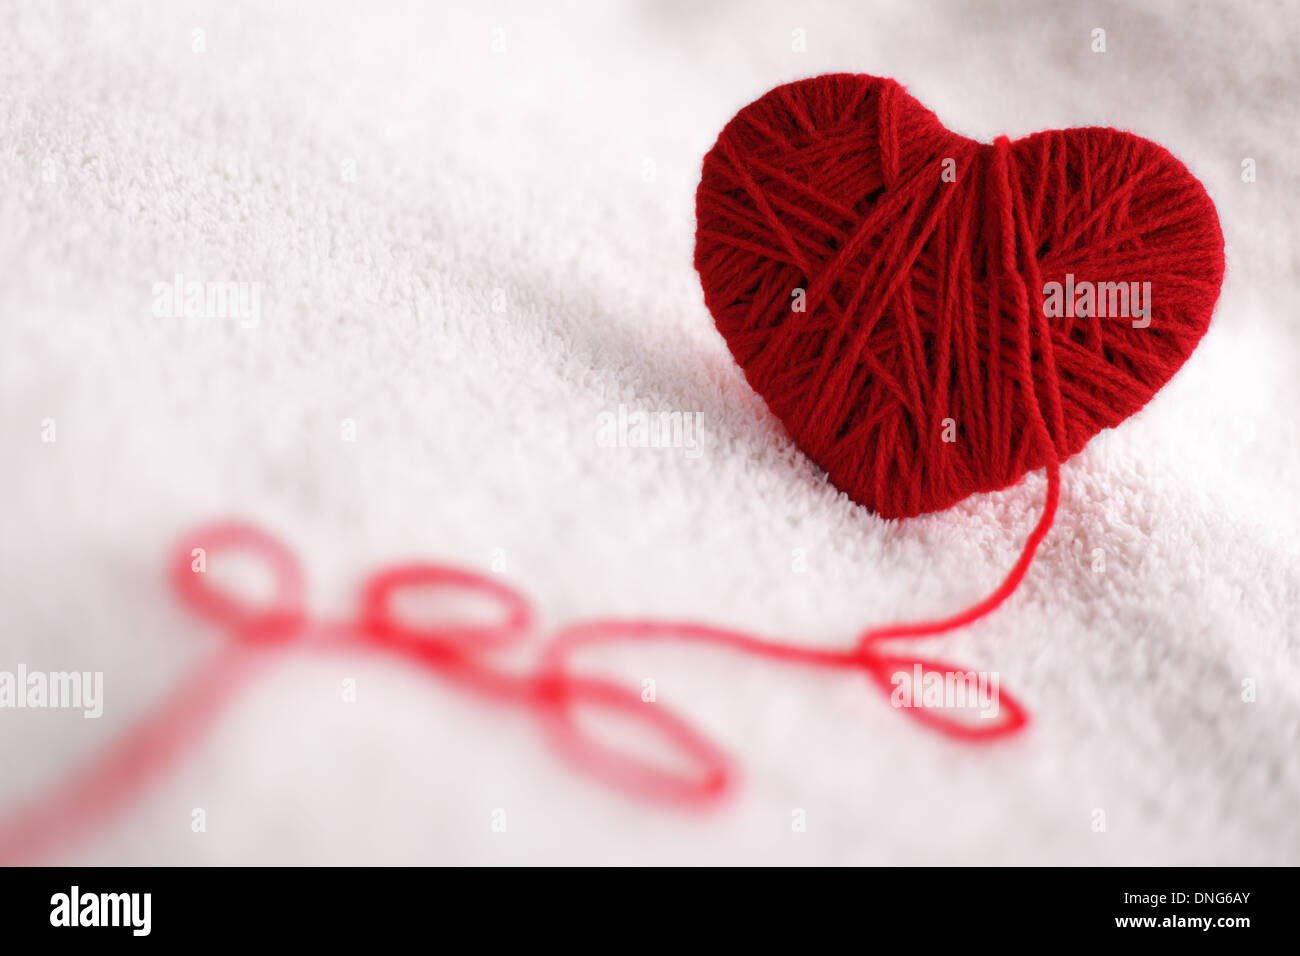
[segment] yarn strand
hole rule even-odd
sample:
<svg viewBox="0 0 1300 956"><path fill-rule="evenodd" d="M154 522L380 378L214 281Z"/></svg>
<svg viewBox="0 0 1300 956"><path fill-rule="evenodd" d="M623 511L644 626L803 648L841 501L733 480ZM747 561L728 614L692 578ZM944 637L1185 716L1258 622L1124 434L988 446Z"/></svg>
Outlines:
<svg viewBox="0 0 1300 956"><path fill-rule="evenodd" d="M733 790L736 772L730 758L681 716L612 681L582 676L573 671L574 656L585 648L627 642L708 645L780 663L862 672L889 697L899 672L956 673L964 669L943 661L881 651L875 643L887 638L924 636L956 628L991 611L1017 588L1051 520L1058 482L1054 469L1049 472L1047 507L1011 575L985 600L954 617L932 623L870 630L851 649L818 648L694 622L641 619L599 619L568 625L541 647L533 669L520 674L492 664L492 653L516 645L534 633L534 611L525 597L497 580L464 569L438 564L398 565L379 571L364 586L357 617L340 621L313 620L306 614L301 571L289 551L262 530L239 522L220 522L194 531L177 544L170 576L178 598L199 616L229 633L230 643L196 670L154 710L99 756L0 819L0 866L35 863L108 825L158 776L197 744L238 691L276 655L295 648L330 653L369 651L393 655L482 699L532 712L552 747L575 768L632 797L679 807L709 807ZM408 588L427 588L491 598L503 612L498 623L413 626L395 618L390 599ZM207 584L207 572L194 571L190 562L195 548L204 548L210 566L226 552L243 552L263 561L276 581L276 595L267 607L256 607ZM671 745L686 768L666 767L600 742L578 723L580 707L640 721L646 731ZM1002 688L997 722L977 723L945 716L941 708L913 707L901 711L949 738L975 744L1019 732L1029 720L1023 705Z"/></svg>

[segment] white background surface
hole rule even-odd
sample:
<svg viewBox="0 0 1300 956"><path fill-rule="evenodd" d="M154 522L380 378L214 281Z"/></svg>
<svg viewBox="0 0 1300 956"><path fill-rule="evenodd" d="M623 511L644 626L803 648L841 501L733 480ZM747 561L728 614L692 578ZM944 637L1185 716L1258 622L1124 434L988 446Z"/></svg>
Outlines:
<svg viewBox="0 0 1300 956"><path fill-rule="evenodd" d="M688 616L838 646L868 623L941 615L983 595L1011 565L1041 503L1042 476L937 515L890 524L852 505L801 458L747 387L710 322L693 269L693 198L702 156L734 111L782 81L839 70L894 76L953 129L981 139L1074 125L1116 125L1163 143L1203 181L1220 210L1230 265L1215 321L1192 360L1139 416L1095 441L1065 468L1063 511L1019 595L986 623L920 650L999 672L1034 715L1029 733L991 749L969 750L919 729L862 680L693 651L621 653L615 673L659 680L659 698L708 729L745 771L736 800L708 817L683 816L616 797L561 764L524 714L484 706L401 664L363 655L282 657L114 826L59 859L95 863L389 862L1300 863L1300 635L1297 261L1300 29L1293 4L683 3L6 3L0 6L0 494L0 668L104 670L108 695L102 720L62 712L0 711L0 807L35 793L127 726L221 639L174 602L162 566L177 533L219 515L247 516L285 538L306 567L314 610L346 615L365 574L386 561L424 555L484 568L502 548L506 577L534 598L547 627L594 615ZM151 287L175 275L264 283L261 325L154 318ZM707 453L597 448L595 420L618 406L702 412ZM1108 52L1089 52L1092 28L1107 29ZM357 704L339 702L342 679L358 681ZM207 810L208 832L191 833L191 808ZM1258 183L1240 181L1242 158L1257 160ZM507 833L490 832L492 809L508 811ZM58 442L41 443L42 419L57 420ZM341 419L357 421L357 442L340 442ZM1258 702L1240 702L1242 679L1257 682ZM791 832L792 809L807 811L807 833ZM791 52L794 29L806 29L807 53ZM1106 550L1106 572L1091 571L1093 548ZM792 573L793 549L807 554L808 572Z"/></svg>

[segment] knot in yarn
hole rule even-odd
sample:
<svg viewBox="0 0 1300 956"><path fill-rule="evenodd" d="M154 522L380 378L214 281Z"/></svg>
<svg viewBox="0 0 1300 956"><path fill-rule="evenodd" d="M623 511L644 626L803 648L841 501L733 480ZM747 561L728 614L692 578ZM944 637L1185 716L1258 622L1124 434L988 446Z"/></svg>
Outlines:
<svg viewBox="0 0 1300 956"><path fill-rule="evenodd" d="M1093 435L1139 411L1184 362L1207 329L1223 276L1223 238L1213 204L1200 183L1163 147L1126 132L1103 128L1056 130L988 145L954 134L892 79L838 73L779 86L735 115L705 158L698 192L696 262L707 305L739 366L794 440L847 495L885 517L906 517L947 507L974 493L995 490L1078 452Z"/></svg>

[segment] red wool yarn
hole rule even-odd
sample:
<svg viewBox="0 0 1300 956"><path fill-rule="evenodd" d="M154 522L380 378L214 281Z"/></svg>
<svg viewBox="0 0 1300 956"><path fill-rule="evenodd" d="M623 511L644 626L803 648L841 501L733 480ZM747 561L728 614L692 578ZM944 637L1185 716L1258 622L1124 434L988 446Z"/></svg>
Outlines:
<svg viewBox="0 0 1300 956"><path fill-rule="evenodd" d="M850 497L889 518L946 508L973 493L1005 487L1041 467L1049 478L1043 513L1006 579L983 600L945 619L868 628L845 647L821 648L691 621L599 619L572 623L546 638L531 669L505 668L495 653L536 635L532 606L523 595L491 577L426 561L386 567L365 581L356 613L339 620L316 620L307 609L303 571L285 545L257 528L233 521L203 526L181 540L171 559L171 584L182 603L228 636L226 644L128 732L89 763L0 819L0 865L37 860L104 824L191 745L263 662L288 649L387 654L478 697L531 715L557 753L581 771L624 792L673 805L708 806L730 790L735 773L726 754L665 704L648 705L633 688L579 674L572 658L589 646L632 642L706 645L789 665L857 673L893 700L898 675L953 675L962 669L897 648L895 642L953 631L991 612L1015 591L1052 522L1059 498L1059 465L1097 433L1138 411L1186 359L1207 328L1223 275L1223 240L1214 208L1200 184L1163 147L1111 128L1055 131L985 146L951 133L893 80L836 74L778 87L729 122L706 159L699 191L696 260L708 306L738 363L798 444ZM494 624L412 625L393 613L393 597L409 588L440 589L494 599L502 613ZM277 585L270 606L254 606L213 586L192 562L199 549L216 555L241 550L263 561ZM927 706L902 705L904 714L953 739L979 743L1015 734L1028 723L1024 707L1003 689L998 721L971 723ZM677 770L602 742L579 724L579 708L636 721L679 756Z"/></svg>
<svg viewBox="0 0 1300 956"><path fill-rule="evenodd" d="M1223 238L1213 204L1199 182L1163 147L1131 134L1107 128L1056 130L986 145L953 133L892 79L837 73L780 86L743 109L726 126L706 158L698 191L696 263L708 306L737 363L797 444L846 494L884 517L907 517L948 507L972 494L1004 488L1028 473L1076 454L1092 436L1137 412L1180 367L1207 329L1224 272ZM1064 316L1045 316L1044 288L1051 283L1101 290L1088 304L1067 302ZM1112 314L1120 294L1134 290L1147 290L1144 318Z"/></svg>
<svg viewBox="0 0 1300 956"><path fill-rule="evenodd" d="M1059 466L1099 431L1133 415L1179 369L1208 327L1224 271L1223 239L1215 208L1200 183L1164 147L1110 128L1055 130L985 145L954 134L892 79L836 73L780 86L738 112L705 158L697 199L696 265L708 307L746 377L801 447L848 496L886 517L903 518L948 507L974 493L1004 488L1038 467L1047 470L1047 492L1041 515L1005 580L981 601L945 618L869 629L858 637L859 653L870 656L882 642L950 633L992 612L1017 590L1055 517L1060 491Z"/></svg>

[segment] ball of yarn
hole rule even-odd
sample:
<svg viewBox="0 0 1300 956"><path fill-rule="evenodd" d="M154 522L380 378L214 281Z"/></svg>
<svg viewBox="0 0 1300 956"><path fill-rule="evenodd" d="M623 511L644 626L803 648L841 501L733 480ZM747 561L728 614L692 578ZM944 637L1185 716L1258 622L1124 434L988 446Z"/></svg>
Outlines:
<svg viewBox="0 0 1300 956"><path fill-rule="evenodd" d="M783 85L743 109L728 123L704 161L698 193L695 262L710 312L744 374L802 449L851 497L885 517L906 517L947 507L972 494L1007 487L1028 472L1069 458L1095 434L1137 412L1184 362L1207 328L1224 273L1223 238L1213 204L1200 183L1163 147L1134 135L1108 128L1054 130L986 145L951 132L894 80L840 73Z"/></svg>

